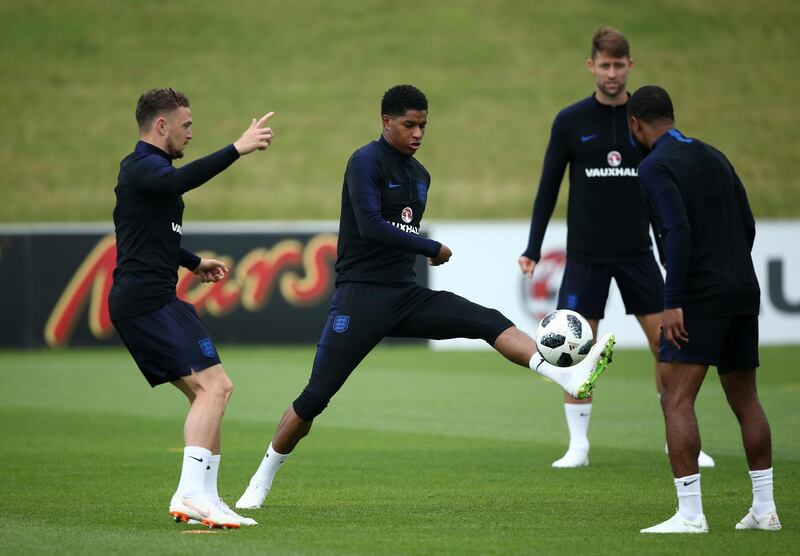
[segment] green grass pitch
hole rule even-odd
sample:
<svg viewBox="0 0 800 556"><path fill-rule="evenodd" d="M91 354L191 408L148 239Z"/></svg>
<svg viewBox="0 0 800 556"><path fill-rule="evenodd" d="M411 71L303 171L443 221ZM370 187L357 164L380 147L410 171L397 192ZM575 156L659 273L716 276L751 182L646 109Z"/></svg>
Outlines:
<svg viewBox="0 0 800 556"><path fill-rule="evenodd" d="M717 459L717 468L703 472L704 506L711 530L709 535L644 537L638 530L669 517L675 509L675 494L664 449L663 426L653 389L652 362L644 351L619 351L608 373L599 381L591 428L591 467L579 470L552 470L549 463L563 454L566 434L560 390L527 371L513 366L492 352L432 352L424 348L382 347L364 361L281 471L263 510L246 513L261 521L258 527L207 534L188 534L197 528L171 522L166 509L179 475L182 420L187 405L169 385L150 391L124 349L0 353L0 470L0 554L726 554L789 554L800 544L800 459L797 364L800 347L763 348L759 391L772 425L777 504L784 529L776 533L733 531L750 503L750 485L735 419L727 408L715 373L711 371L697 402L704 448ZM237 387L225 420L219 491L232 506L260 458L282 411L306 383L313 349L221 347L222 358Z"/></svg>

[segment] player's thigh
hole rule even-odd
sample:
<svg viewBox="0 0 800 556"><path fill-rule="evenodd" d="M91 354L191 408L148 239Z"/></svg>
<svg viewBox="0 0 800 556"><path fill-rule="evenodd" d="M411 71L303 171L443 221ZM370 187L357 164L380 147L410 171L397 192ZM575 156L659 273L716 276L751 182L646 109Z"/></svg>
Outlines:
<svg viewBox="0 0 800 556"><path fill-rule="evenodd" d="M567 260L561 285L559 291L557 309L569 309L579 313L589 320L599 320L603 318L609 290L611 275L608 265L602 264L578 262Z"/></svg>
<svg viewBox="0 0 800 556"><path fill-rule="evenodd" d="M197 314L193 306L180 300L176 300L150 313L114 321L115 328L146 379L153 386L176 380L221 363L219 356L207 330Z"/></svg>
<svg viewBox="0 0 800 556"><path fill-rule="evenodd" d="M220 395L228 395L232 392L233 384L220 363L210 367L194 372L189 375L181 377L176 381L186 386L196 395L202 392Z"/></svg>
<svg viewBox="0 0 800 556"><path fill-rule="evenodd" d="M317 395L329 398L339 390L350 374L360 362L387 334L394 324L395 316L392 310L394 298L397 294L396 288L370 284L346 283L338 287L334 295L326 322L322 332L307 389Z"/></svg>
<svg viewBox="0 0 800 556"><path fill-rule="evenodd" d="M664 280L658 265L653 256L643 260L625 263L612 264L612 274L618 286L627 314L642 315L648 315L660 313L663 308Z"/></svg>
<svg viewBox="0 0 800 556"><path fill-rule="evenodd" d="M402 317L390 332L389 336L435 339L465 338L482 339L491 345L502 332L515 325L511 321L495 309L485 307L448 291L431 290L420 286L415 286L407 291L400 308Z"/></svg>
<svg viewBox="0 0 800 556"><path fill-rule="evenodd" d="M679 406L687 403L693 404L707 372L708 365L677 362L659 362L657 366L657 372L665 389L662 398L662 404L665 408Z"/></svg>

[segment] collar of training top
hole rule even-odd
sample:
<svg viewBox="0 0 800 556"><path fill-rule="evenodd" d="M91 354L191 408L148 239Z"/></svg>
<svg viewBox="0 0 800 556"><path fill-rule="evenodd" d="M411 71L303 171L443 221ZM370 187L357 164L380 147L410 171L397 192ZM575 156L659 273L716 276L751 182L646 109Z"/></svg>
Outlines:
<svg viewBox="0 0 800 556"><path fill-rule="evenodd" d="M169 154L156 146L146 142L140 139L135 146L135 152L139 153L158 154L171 161L171 158Z"/></svg>
<svg viewBox="0 0 800 556"><path fill-rule="evenodd" d="M403 159L408 159L414 156L411 154L404 154L398 150L387 141L382 134L377 142L397 156Z"/></svg>

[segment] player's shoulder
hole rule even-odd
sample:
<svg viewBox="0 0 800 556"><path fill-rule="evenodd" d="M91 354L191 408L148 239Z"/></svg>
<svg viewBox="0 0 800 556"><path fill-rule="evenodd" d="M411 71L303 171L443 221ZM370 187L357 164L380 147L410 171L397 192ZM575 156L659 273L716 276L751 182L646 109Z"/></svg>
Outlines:
<svg viewBox="0 0 800 556"><path fill-rule="evenodd" d="M592 94L561 109L556 116L555 121L562 124L567 124L574 121L578 121L584 118L596 108L597 104Z"/></svg>
<svg viewBox="0 0 800 556"><path fill-rule="evenodd" d="M372 141L355 150L351 155L349 159L350 163L377 159L380 155L380 146L378 141Z"/></svg>

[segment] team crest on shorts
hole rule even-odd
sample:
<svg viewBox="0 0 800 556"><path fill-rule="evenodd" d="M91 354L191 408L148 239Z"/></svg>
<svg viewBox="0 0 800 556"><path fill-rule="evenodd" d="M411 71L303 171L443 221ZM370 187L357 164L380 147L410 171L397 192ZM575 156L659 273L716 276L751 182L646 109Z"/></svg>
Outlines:
<svg viewBox="0 0 800 556"><path fill-rule="evenodd" d="M206 338L198 341L201 350L204 356L209 358L213 358L216 354L216 350L214 345L210 338Z"/></svg>
<svg viewBox="0 0 800 556"><path fill-rule="evenodd" d="M423 182L418 182L417 184L418 190L418 194L420 201L424 204L426 203L427 197L427 188L425 183Z"/></svg>
<svg viewBox="0 0 800 556"><path fill-rule="evenodd" d="M401 213L401 219L407 224L411 222L413 218L413 212L411 208L409 207L404 207Z"/></svg>
<svg viewBox="0 0 800 556"><path fill-rule="evenodd" d="M335 317L333 324L333 330L338 333L343 333L348 329L350 320L350 316L346 315L339 315Z"/></svg>
<svg viewBox="0 0 800 556"><path fill-rule="evenodd" d="M619 152L614 150L615 151L610 151L607 155L607 161L610 167L619 167L622 161L622 157Z"/></svg>

